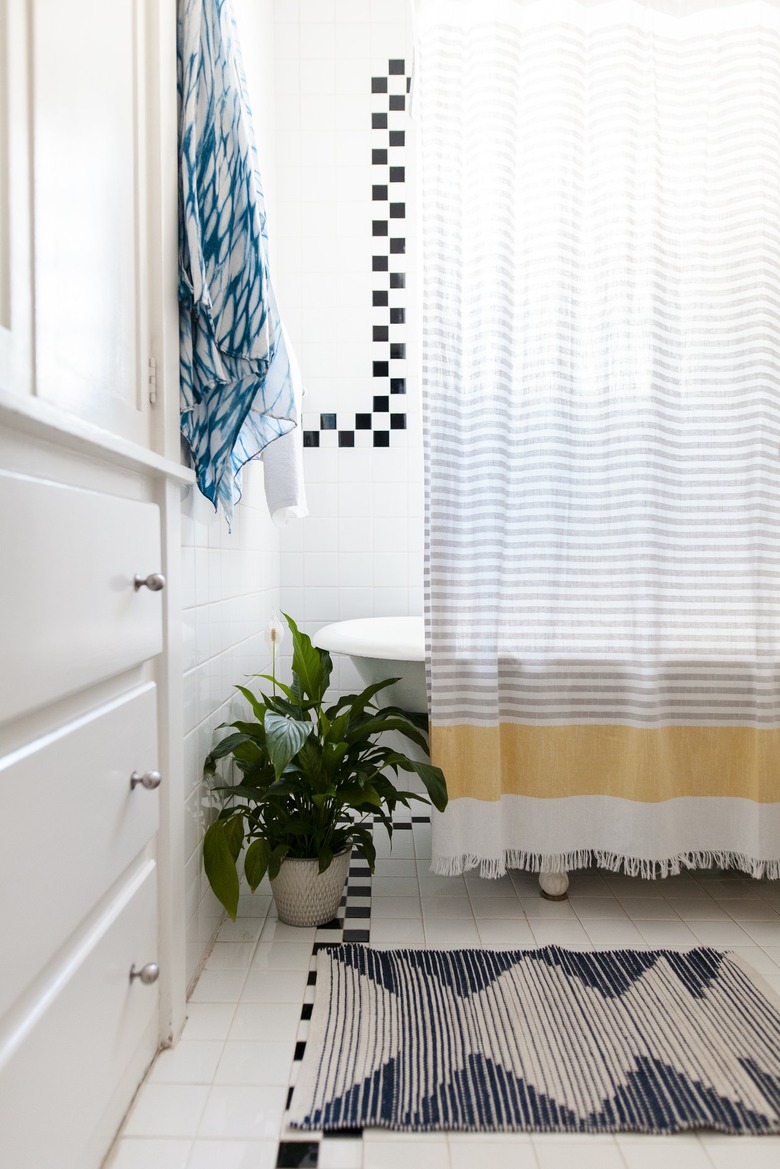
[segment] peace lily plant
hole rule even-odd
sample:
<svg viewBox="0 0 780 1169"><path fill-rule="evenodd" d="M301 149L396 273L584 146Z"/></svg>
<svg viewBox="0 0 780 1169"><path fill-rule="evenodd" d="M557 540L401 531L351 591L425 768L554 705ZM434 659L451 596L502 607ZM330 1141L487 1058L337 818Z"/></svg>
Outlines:
<svg viewBox="0 0 780 1169"><path fill-rule="evenodd" d="M418 800L443 810L447 803L446 779L439 768L412 758L377 740L387 732L396 731L427 752L427 718L394 706L378 707L373 699L398 678L384 680L326 706L324 700L332 672L331 654L316 647L288 615L284 614L293 639L292 682L288 687L276 678L277 649L285 630L281 622L270 623L267 635L272 653L272 674L251 675L271 683L273 693L256 695L247 687L238 685L255 718L222 725L233 729L206 758L205 774L215 776L218 762L230 756L240 774L239 782L213 785L223 807L204 837L204 867L212 889L235 921L239 895L238 868L241 856L248 885L254 892L268 872L279 911L283 917L277 889L281 872L293 873L296 861L317 861L311 868L312 878L324 877L336 859L343 874L328 908L312 913L326 921L335 914L353 848L366 859L373 873L376 857L372 834L373 817L378 817L391 837L394 808ZM401 771L418 775L429 797L396 787L389 774Z"/></svg>

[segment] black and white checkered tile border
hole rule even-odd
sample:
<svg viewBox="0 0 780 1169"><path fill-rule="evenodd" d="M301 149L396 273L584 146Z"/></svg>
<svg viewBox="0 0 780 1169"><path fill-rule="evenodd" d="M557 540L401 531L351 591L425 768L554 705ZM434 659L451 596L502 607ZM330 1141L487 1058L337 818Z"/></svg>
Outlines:
<svg viewBox="0 0 780 1169"><path fill-rule="evenodd" d="M339 447L355 447L355 431L372 431L374 447L389 447L392 431L406 429L407 414L395 408L397 397L406 394L406 306L390 305L391 291L406 288L406 238L405 225L407 206L404 190L406 178L405 152L406 142L405 117L411 82L403 59L389 59L387 75L371 78L371 91L375 98L372 118L372 201L377 218L372 219L372 263L373 281L372 304L375 308L387 307L387 322L371 326L374 357L372 364L372 410L354 414L352 425L336 413L321 413L317 429L303 429L304 447L319 447L321 431L337 431Z"/></svg>
<svg viewBox="0 0 780 1169"><path fill-rule="evenodd" d="M338 916L316 931L290 1081L287 1103L289 1109L295 1084L305 1050L309 1023L312 1013L316 983L316 954L324 947L349 942L370 943L370 929L372 882L369 866L362 857L355 857L351 862L346 886ZM304 1140L290 1133L290 1137L280 1142L276 1161L277 1169L317 1169L319 1162L319 1147L321 1142L336 1139L362 1138L362 1129L342 1130L327 1133L307 1133ZM411 831L414 823L430 823L430 814L412 816L394 821L394 831ZM381 823L379 817L375 817L375 823Z"/></svg>

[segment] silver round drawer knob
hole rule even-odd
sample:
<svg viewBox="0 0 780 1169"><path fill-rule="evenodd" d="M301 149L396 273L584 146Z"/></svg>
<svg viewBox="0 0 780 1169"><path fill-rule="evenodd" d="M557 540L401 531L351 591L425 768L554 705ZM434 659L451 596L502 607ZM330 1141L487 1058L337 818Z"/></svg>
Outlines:
<svg viewBox="0 0 780 1169"><path fill-rule="evenodd" d="M134 586L136 591L145 586L153 592L161 591L165 586L165 577L160 573L153 573L144 578L137 574L134 576Z"/></svg>
<svg viewBox="0 0 780 1169"><path fill-rule="evenodd" d="M147 790L153 790L159 787L161 782L161 775L159 771L151 770L139 775L138 771L133 771L130 778L130 786L133 791L138 784Z"/></svg>
<svg viewBox="0 0 780 1169"><path fill-rule="evenodd" d="M149 963L137 970L134 964L131 968L130 973L130 982L138 978L143 985L150 985L156 982L159 976L159 966L155 963Z"/></svg>

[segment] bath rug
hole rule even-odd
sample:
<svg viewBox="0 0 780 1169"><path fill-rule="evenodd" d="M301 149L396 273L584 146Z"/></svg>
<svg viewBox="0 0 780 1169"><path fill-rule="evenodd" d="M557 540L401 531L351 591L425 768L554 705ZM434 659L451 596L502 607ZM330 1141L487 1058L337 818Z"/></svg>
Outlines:
<svg viewBox="0 0 780 1169"><path fill-rule="evenodd" d="M381 950L349 943L318 952L317 991L304 1057L288 1116L294 1127L329 1130L377 1125L403 1131L677 1132L703 1128L728 1133L763 1134L780 1132L780 999L736 956L704 947L688 951L577 951L553 946L521 951L458 950Z"/></svg>

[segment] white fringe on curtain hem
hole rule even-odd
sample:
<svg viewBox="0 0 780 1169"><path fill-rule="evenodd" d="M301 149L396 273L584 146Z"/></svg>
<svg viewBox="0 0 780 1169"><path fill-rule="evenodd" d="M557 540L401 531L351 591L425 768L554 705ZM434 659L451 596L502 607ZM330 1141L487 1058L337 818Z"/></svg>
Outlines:
<svg viewBox="0 0 780 1169"><path fill-rule="evenodd" d="M500 858L485 858L472 854L449 857L436 857L432 863L433 874L444 876L456 876L477 868L482 878L495 879L503 877L509 869L519 869L534 872L567 872L595 865L613 872L649 879L661 879L678 874L685 869L736 868L756 879L780 880L780 860L760 860L738 853L722 851L707 851L691 852L657 860L621 856L615 853L591 849L582 849L563 854L537 854L519 850L509 850Z"/></svg>

